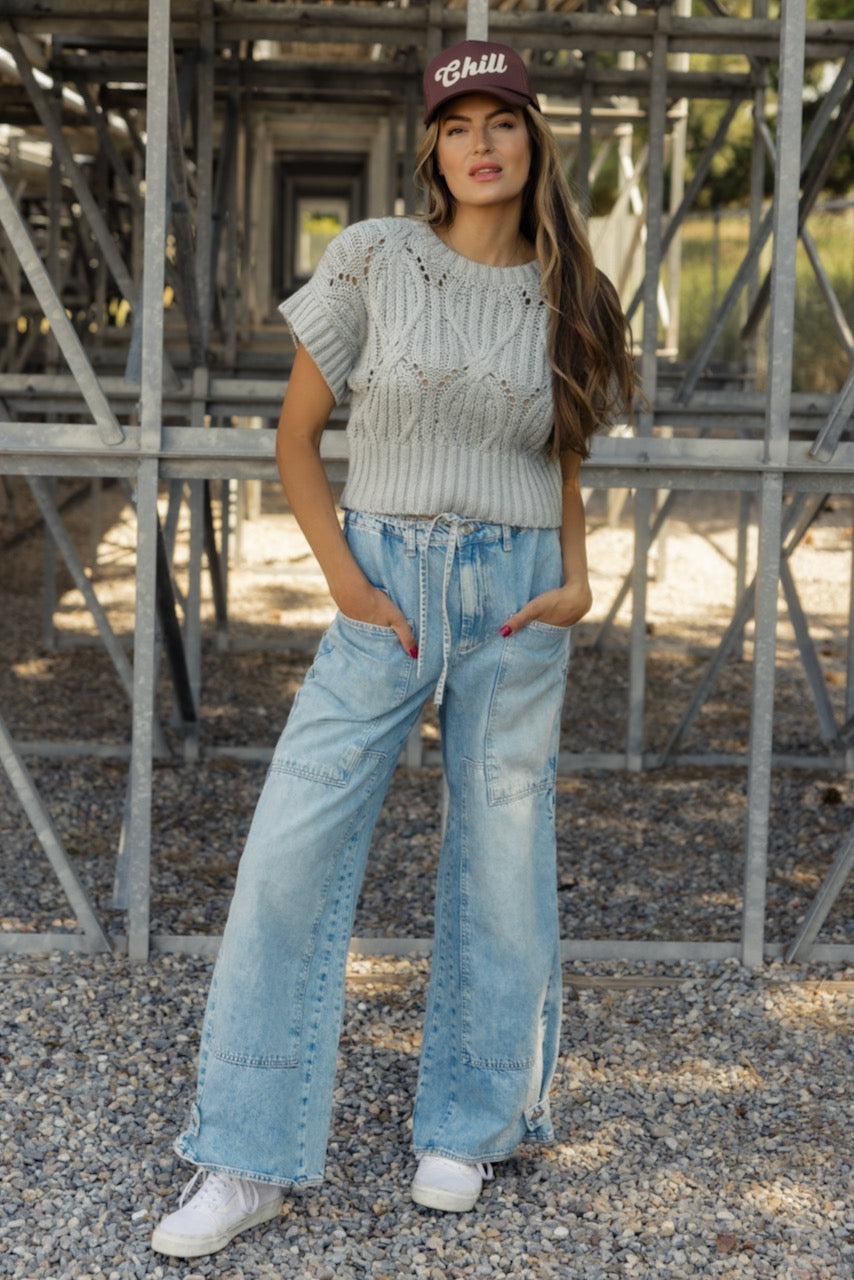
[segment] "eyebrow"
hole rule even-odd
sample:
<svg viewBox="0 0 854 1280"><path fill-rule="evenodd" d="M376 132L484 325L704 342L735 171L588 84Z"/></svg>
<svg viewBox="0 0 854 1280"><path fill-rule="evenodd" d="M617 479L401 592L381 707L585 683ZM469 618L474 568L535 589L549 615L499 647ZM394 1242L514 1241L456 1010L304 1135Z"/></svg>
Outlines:
<svg viewBox="0 0 854 1280"><path fill-rule="evenodd" d="M468 122L472 121L472 117L461 113L449 113L441 118L443 123L453 120ZM514 114L514 108L509 105L506 105L487 113L486 119L491 119L497 115L508 114Z"/></svg>

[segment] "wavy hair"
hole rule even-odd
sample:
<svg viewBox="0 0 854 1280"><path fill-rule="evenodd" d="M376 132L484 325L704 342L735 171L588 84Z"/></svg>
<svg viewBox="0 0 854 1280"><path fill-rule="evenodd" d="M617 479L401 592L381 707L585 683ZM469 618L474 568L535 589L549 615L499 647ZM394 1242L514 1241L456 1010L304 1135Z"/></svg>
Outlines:
<svg viewBox="0 0 854 1280"><path fill-rule="evenodd" d="M595 265L584 222L568 188L554 135L539 111L527 106L523 109L531 145L531 166L523 195L520 231L534 246L541 271L541 294L550 311L546 354L553 374L554 427L548 449L553 458L568 448L584 458L589 456L592 436L622 412L630 414L637 383L630 331L614 286ZM455 201L439 169L436 152L441 116L429 124L416 159L415 177L427 196L423 217L433 227L449 227L454 219Z"/></svg>

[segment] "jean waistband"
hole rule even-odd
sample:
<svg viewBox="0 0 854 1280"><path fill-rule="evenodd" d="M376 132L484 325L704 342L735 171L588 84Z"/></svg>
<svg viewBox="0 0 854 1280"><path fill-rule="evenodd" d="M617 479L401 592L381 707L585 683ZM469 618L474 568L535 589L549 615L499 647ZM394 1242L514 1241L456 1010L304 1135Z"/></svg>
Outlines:
<svg viewBox="0 0 854 1280"><path fill-rule="evenodd" d="M507 525L471 520L454 513L442 513L432 517L404 517L379 515L347 510L346 523L370 530L381 536L398 538L406 555L418 558L419 596L418 640L418 676L422 673L428 626L428 603L429 553L431 546L444 549L441 602L442 665L434 696L435 706L441 706L447 678L452 642L448 603L448 594L457 550L461 543L500 544L506 553L512 550L513 528Z"/></svg>
<svg viewBox="0 0 854 1280"><path fill-rule="evenodd" d="M472 519L453 512L447 512L432 516L404 516L377 514L350 509L345 512L345 522L400 540L410 549L429 544L443 544L451 539L456 544L461 541L488 544L501 542L507 550L513 535L521 531L517 527L505 524Z"/></svg>

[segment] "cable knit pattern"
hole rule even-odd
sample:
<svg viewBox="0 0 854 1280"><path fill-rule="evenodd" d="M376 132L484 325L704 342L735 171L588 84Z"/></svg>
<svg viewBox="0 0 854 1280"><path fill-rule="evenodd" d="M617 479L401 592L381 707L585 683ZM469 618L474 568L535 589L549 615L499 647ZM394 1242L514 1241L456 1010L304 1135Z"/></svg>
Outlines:
<svg viewBox="0 0 854 1280"><path fill-rule="evenodd" d="M498 269L474 262L450 250L425 223L406 218L382 218L350 225L330 244L310 281L279 307L294 337L313 357L338 403L350 395L348 476L341 503L353 509L385 515L431 515L451 512L473 519L529 527L558 527L561 519L561 468L543 452L552 427L551 375L546 356L548 311L539 293L538 263Z"/></svg>

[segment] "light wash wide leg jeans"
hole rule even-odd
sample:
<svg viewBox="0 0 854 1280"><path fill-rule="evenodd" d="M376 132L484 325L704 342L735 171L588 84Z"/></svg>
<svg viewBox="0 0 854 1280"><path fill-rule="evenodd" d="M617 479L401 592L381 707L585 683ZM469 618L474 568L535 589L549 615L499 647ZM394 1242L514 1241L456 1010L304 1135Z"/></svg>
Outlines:
<svg viewBox="0 0 854 1280"><path fill-rule="evenodd" d="M508 1157L522 1141L554 1138L547 1097L558 1054L561 996L554 829L554 781L570 632L536 622L505 639L498 632L507 617L538 593L561 583L558 531L509 528L450 516L408 520L348 513L346 526L349 544L371 581L388 592L412 622L420 644L417 661L406 655L393 631L338 616L325 635L275 751L240 864L235 892L211 985L202 1035L197 1091L188 1126L175 1143L178 1154L201 1167L287 1186L317 1184L322 1180L344 999L346 957L371 834L403 745L431 691L437 689L449 803L438 876L435 943L414 1119L414 1148L476 1162Z"/></svg>

